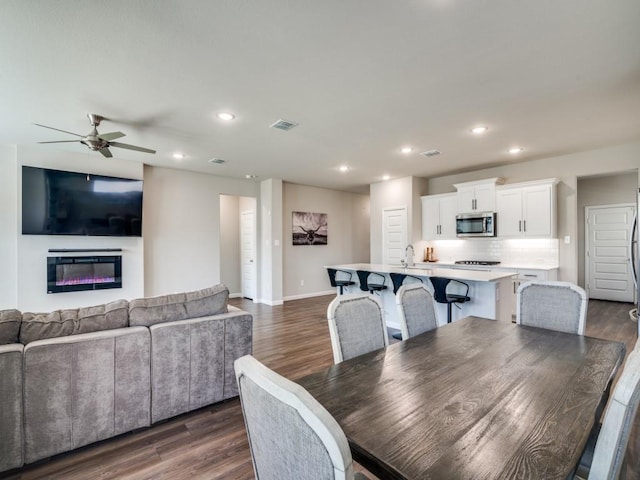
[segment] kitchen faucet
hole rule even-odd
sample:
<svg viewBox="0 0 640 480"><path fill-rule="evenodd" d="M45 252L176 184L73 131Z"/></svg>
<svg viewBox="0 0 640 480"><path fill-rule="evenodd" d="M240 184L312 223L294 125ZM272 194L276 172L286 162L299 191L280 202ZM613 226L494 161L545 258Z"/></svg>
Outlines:
<svg viewBox="0 0 640 480"><path fill-rule="evenodd" d="M408 244L405 249L405 260L400 262L406 267L409 267L414 265L414 258L415 252L413 247L412 244ZM409 248L411 251L411 255L408 254Z"/></svg>

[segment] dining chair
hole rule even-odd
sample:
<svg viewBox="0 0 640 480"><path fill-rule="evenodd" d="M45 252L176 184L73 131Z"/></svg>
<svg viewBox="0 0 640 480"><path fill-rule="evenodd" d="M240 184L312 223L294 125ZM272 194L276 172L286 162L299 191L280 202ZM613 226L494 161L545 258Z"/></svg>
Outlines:
<svg viewBox="0 0 640 480"><path fill-rule="evenodd" d="M544 328L558 331L583 335L586 321L587 299L586 292L578 286L569 282L549 281L534 281L521 284L517 291L517 301L516 324Z"/></svg>
<svg viewBox="0 0 640 480"><path fill-rule="evenodd" d="M627 358L625 366L619 378L608 406L596 440L592 436L582 456L575 478L580 479L612 480L620 477L631 432L640 402L640 347L636 346Z"/></svg>
<svg viewBox="0 0 640 480"><path fill-rule="evenodd" d="M421 333L435 329L438 326L432 296L424 284L415 284L402 285L398 290L396 297L402 336L402 340L406 340Z"/></svg>
<svg viewBox="0 0 640 480"><path fill-rule="evenodd" d="M249 354L236 360L234 366L256 480L316 479L321 478L347 480L368 478L361 473L353 474L353 463L347 439L341 428L329 412L302 387L271 370Z"/></svg>
<svg viewBox="0 0 640 480"><path fill-rule="evenodd" d="M381 303L377 298L366 294L348 294L336 297L328 306L327 315L334 359L336 364L354 357L388 346L388 337Z"/></svg>

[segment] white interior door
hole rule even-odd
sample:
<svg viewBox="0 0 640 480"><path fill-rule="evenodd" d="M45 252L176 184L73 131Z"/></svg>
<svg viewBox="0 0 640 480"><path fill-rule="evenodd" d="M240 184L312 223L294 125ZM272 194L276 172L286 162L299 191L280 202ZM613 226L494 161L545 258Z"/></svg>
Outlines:
<svg viewBox="0 0 640 480"><path fill-rule="evenodd" d="M585 234L586 238L585 253L585 271L586 285L589 298L614 301L633 302L634 298L634 289L629 261L630 253L629 247L635 208L631 203L627 205L595 206L586 208Z"/></svg>
<svg viewBox="0 0 640 480"><path fill-rule="evenodd" d="M389 208L383 209L383 264L400 265L403 258L405 249L408 243L407 238L407 207L399 207L395 208Z"/></svg>
<svg viewBox="0 0 640 480"><path fill-rule="evenodd" d="M243 211L241 214L241 236L241 282L242 296L249 299L255 299L256 282L257 278L256 257L256 248L255 215L255 211Z"/></svg>

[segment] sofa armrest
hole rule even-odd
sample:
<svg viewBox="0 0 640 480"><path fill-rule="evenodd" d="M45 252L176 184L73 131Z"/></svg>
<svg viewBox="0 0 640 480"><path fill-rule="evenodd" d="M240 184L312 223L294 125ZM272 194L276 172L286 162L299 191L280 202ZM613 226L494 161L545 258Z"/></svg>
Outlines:
<svg viewBox="0 0 640 480"><path fill-rule="evenodd" d="M23 380L22 366L23 356L23 344L7 344L0 346L0 430L0 472L10 469L19 467L23 465L22 445L23 441L23 428L22 424L23 416L22 398Z"/></svg>

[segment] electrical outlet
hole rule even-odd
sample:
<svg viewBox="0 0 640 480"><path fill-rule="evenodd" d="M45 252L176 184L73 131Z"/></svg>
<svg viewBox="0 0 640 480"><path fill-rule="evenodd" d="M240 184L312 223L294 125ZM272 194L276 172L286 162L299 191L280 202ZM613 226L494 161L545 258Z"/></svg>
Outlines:
<svg viewBox="0 0 640 480"><path fill-rule="evenodd" d="M566 244L570 244L571 242L571 237L569 235L565 235L567 236L564 236L564 243Z"/></svg>
<svg viewBox="0 0 640 480"><path fill-rule="evenodd" d="M300 280L300 286L304 286L304 280Z"/></svg>

